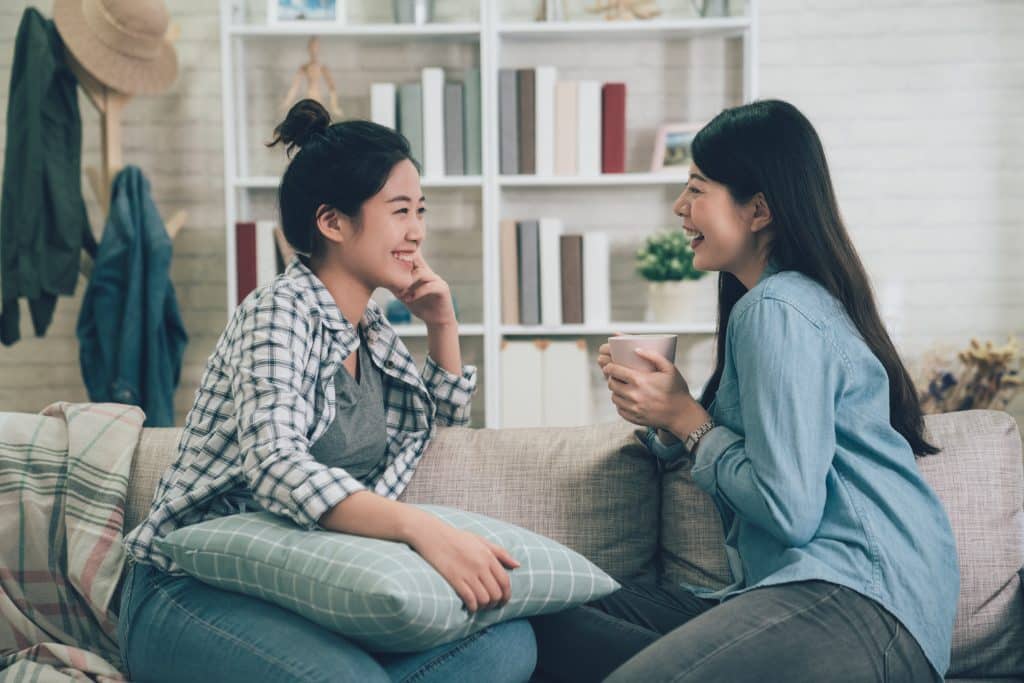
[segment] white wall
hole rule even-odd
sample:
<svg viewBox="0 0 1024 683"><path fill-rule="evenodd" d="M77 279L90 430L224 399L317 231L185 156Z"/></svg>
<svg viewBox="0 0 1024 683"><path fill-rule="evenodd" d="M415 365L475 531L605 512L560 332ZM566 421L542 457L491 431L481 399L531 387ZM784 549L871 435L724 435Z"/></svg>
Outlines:
<svg viewBox="0 0 1024 683"><path fill-rule="evenodd" d="M1010 333L1024 334L1024 115L1024 3L994 0L864 1L761 0L761 96L787 98L809 115L824 140L844 216L873 279L900 347L911 360L934 343L962 346L973 336L1002 340ZM177 46L181 77L167 94L133 100L125 114L125 162L137 164L147 173L164 216L186 207L191 217L176 241L172 273L190 340L176 405L180 423L190 405L205 361L225 323L224 212L218 12L213 0L175 0L169 4L182 33ZM60 301L54 323L45 339L34 339L25 314L22 342L0 350L0 410L36 411L53 400L87 400L81 382L74 330L83 282L78 296ZM645 51L618 45L624 65L638 53L662 67L664 78L632 91L630 118L637 126L644 112L663 111L666 117L707 116L731 100L735 94L736 50L728 48L659 47L652 42ZM367 52L325 42L322 57L335 68L344 107L355 115L368 115L368 82L412 78L423 61L460 67L474 63L472 48L435 46L378 46ZM457 252L448 274L468 320L479 321L478 260L479 192L444 191L432 198L431 222L438 254ZM645 228L671 226L671 190L629 190L628 200L601 207L599 223L626 225L642 211ZM302 60L305 45L299 39L273 39L264 58L253 61L268 95L286 90L293 70ZM22 9L34 3L48 15L51 3L8 0L0 5L0 104L5 112L14 38ZM615 264L617 314L638 313L630 263ZM83 97L84 165L98 164L98 119ZM544 208L558 196L530 191L508 193L509 208ZM650 131L630 130L630 167L645 165ZM266 101L253 103L252 122L268 127L277 115ZM439 0L439 16L465 15L466 1ZM514 66L517 59L547 64L547 55L529 55L508 50L502 66ZM599 43L580 53L581 73L603 54ZM510 18L529 14L532 3L519 0L504 5ZM383 3L350 3L358 16L373 16ZM254 211L272 212L272 192L254 198ZM694 363L706 368L710 345L696 344ZM564 49L551 51L551 63L573 65ZM271 172L276 155L260 156L258 172ZM600 191L584 191L577 199L580 206L600 199ZM683 0L664 0L661 7L685 12ZM93 225L102 220L86 187ZM1017 400L1013 413L1024 420L1024 400ZM622 67L606 61L610 81ZM469 348L468 359L480 363L479 348ZM583 1L570 0L569 11L579 12ZM679 87L675 74L699 90ZM0 146L9 121L0 124ZM579 206L564 211L571 219Z"/></svg>

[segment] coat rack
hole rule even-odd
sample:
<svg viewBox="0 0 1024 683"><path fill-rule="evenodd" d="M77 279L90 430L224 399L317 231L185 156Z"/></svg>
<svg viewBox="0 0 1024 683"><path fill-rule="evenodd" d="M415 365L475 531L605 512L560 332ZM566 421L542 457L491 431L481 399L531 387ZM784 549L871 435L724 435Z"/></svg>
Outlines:
<svg viewBox="0 0 1024 683"><path fill-rule="evenodd" d="M123 167L121 133L122 113L131 96L112 89L100 82L81 65L66 48L65 54L71 68L87 97L100 115L101 137L101 168L87 167L86 174L93 192L105 216L109 213L110 192L113 179ZM187 210L179 210L165 222L166 231L172 240L187 221L188 215ZM87 280L92 273L93 258L83 250L81 258L80 271ZM173 23L168 32L167 39L172 43L178 38L179 28Z"/></svg>

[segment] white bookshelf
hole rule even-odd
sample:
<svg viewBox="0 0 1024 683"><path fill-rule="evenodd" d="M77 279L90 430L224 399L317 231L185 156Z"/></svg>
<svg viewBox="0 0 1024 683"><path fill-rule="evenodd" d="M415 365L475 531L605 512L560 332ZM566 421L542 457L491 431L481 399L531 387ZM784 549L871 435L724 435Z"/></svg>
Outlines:
<svg viewBox="0 0 1024 683"><path fill-rule="evenodd" d="M478 50L475 63L481 71L482 176L423 177L422 186L431 190L431 204L439 194L453 192L457 201L479 201L481 225L481 318L459 326L464 341L481 346L482 402L488 428L500 427L500 349L504 339L577 337L589 339L591 346L615 332L631 334L671 333L704 338L716 331L713 319L669 325L624 320L600 325L527 326L502 324L498 224L510 207L556 202L580 192L623 197L623 202L648 202L652 192L667 213L675 192L686 179L677 173L636 172L583 177L508 175L499 174L498 103L497 80L499 68L516 68L545 64L546 51L585 49L609 40L647 41L651 44L710 39L738 40L742 54L742 101L750 101L757 95L757 0L746 0L746 15L715 19L671 18L629 22L579 21L544 23L504 20L498 0L480 0L459 20L422 26L378 23L268 25L258 13L262 0L220 0L221 18L222 103L224 122L224 154L227 264L227 306L230 315L236 301L234 226L238 220L253 219L253 205L266 204L281 178L250 166L252 140L244 105L252 95L246 85L247 65L260 49L314 35L321 36L322 53L327 53L333 40L349 49L371 46L449 45ZM399 325L398 333L414 341L426 337L423 325ZM535 55L531 63L521 55ZM257 8L252 19L245 15ZM424 62L415 68L435 65Z"/></svg>

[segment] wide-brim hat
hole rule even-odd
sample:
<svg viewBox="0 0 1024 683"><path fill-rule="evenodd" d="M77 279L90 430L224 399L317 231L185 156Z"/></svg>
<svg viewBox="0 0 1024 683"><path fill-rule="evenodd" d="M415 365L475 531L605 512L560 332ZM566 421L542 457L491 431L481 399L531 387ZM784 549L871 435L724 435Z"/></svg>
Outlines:
<svg viewBox="0 0 1024 683"><path fill-rule="evenodd" d="M117 91L129 94L155 94L166 90L176 80L178 68L174 47L166 40L169 16L162 0L55 0L53 12L57 29L67 48L78 62L101 83Z"/></svg>

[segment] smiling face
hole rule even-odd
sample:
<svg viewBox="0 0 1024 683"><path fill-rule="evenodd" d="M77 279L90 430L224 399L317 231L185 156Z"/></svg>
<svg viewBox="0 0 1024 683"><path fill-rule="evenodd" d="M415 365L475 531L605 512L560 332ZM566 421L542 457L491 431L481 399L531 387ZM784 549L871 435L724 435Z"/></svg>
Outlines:
<svg viewBox="0 0 1024 683"><path fill-rule="evenodd" d="M688 183L673 206L674 212L683 219L683 230L691 239L691 245L694 250L694 267L703 271L727 271L738 275L750 270L751 266L763 260L763 249L767 236L762 230L769 225L771 216L763 196L759 193L745 204L737 203L726 186L706 177L695 164L691 164Z"/></svg>
<svg viewBox="0 0 1024 683"><path fill-rule="evenodd" d="M394 166L382 190L363 203L358 220L340 219L336 230L321 228L321 233L331 242L340 243L340 249L331 249L343 269L363 283L370 292L381 287L393 290L401 290L412 284L413 261L426 235L425 213L426 209L418 171L410 161L406 160Z"/></svg>

